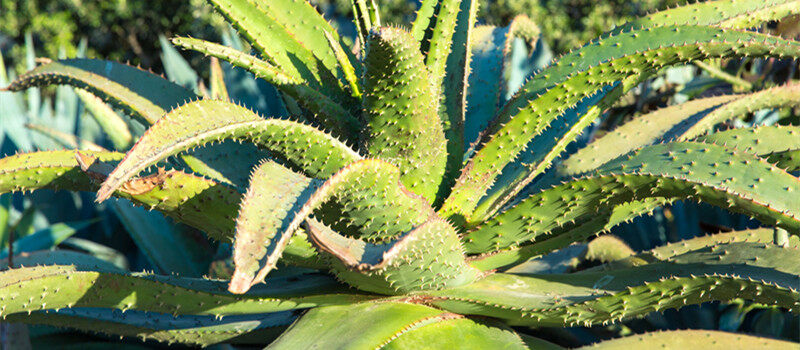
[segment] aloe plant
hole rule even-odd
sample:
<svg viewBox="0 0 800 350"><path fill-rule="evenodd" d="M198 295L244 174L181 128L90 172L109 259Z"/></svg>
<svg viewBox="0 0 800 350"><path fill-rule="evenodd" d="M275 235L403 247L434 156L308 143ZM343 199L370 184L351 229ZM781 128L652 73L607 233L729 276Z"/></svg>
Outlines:
<svg viewBox="0 0 800 350"><path fill-rule="evenodd" d="M6 88L15 91L49 84L66 84L86 89L149 127L126 154L107 151L69 150L20 154L0 159L0 192L48 190L97 191L97 202L120 197L205 231L211 239L232 243L234 271L227 281L127 272L91 257L71 260L32 255L24 266L0 272L0 314L11 321L55 325L158 341L205 345L222 342L270 343L269 348L559 347L525 333L525 328L605 325L668 309L714 301L744 300L798 314L800 183L792 172L799 169L800 138L795 126L771 126L714 133L713 125L749 112L732 100L743 99L763 107L797 106L798 88L789 85L746 96L707 98L633 121L642 127L625 126L561 161L565 148L629 90L668 67L711 58L800 57L800 43L745 29L800 12L794 1L710 1L662 11L614 29L534 74L508 101L505 97L510 42L518 37L534 42L540 34L535 24L521 16L508 28L476 26L477 1L424 0L411 29L381 25L376 1L353 1L361 44L348 48L338 33L309 4L302 1L209 0L212 5L250 42L255 54L198 39L176 37L172 43L242 67L277 88L289 117L262 116L226 99L200 98L195 92L148 72L110 61L73 59L48 62L21 76ZM751 216L772 229L730 232L636 253L612 243L594 244L589 256L607 263L567 275L513 272L527 261L603 233L620 223L681 199L692 199ZM668 340L792 347L795 343L758 337L686 331L617 340L598 346L664 345ZM252 169L249 181L235 181L224 173L241 176L242 169Z"/></svg>

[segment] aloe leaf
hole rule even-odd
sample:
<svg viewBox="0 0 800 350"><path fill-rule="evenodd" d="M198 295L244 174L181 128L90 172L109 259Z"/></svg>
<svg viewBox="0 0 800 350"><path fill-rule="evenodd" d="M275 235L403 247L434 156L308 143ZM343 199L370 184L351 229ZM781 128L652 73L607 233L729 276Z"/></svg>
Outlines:
<svg viewBox="0 0 800 350"><path fill-rule="evenodd" d="M465 116L467 105L467 92L471 66L473 42L472 38L479 6L476 0L468 0L460 2L454 30L452 37L452 48L446 60L442 85L441 113L444 114L441 118L444 123L444 131L447 144L447 162L445 180L443 184L447 189L451 188L456 177L462 165L464 150L464 132Z"/></svg>
<svg viewBox="0 0 800 350"><path fill-rule="evenodd" d="M26 127L31 130L35 131L49 138L63 147L70 149L80 149L98 152L108 151L106 149L90 141L85 140L78 137L73 134L65 133L42 125L34 124L26 124Z"/></svg>
<svg viewBox="0 0 800 350"><path fill-rule="evenodd" d="M32 151L34 148L28 131L24 126L27 120L21 100L17 98L17 95L9 91L0 90L0 112L3 116L3 132L14 144L19 149L23 151ZM8 84L9 77L6 68L2 54L0 52L0 83L4 86ZM5 142L4 136L0 136L0 145Z"/></svg>
<svg viewBox="0 0 800 350"><path fill-rule="evenodd" d="M467 90L468 94L467 101L468 101L464 124L464 137L465 147L469 147L478 140L481 131L487 127L492 117L496 115L504 101L505 83L506 77L515 38L522 37L534 46L539 37L539 29L532 21L525 16L516 16L507 27L483 26L475 27L472 38L469 82Z"/></svg>
<svg viewBox="0 0 800 350"><path fill-rule="evenodd" d="M478 271L466 264L458 236L454 228L446 222L438 218L432 218L423 224L387 243L373 244L354 238L345 237L312 219L307 219L307 230L309 239L315 247L333 258L331 266L339 279L359 289L386 294L401 294L416 290L439 289L472 283L478 276Z"/></svg>
<svg viewBox="0 0 800 350"><path fill-rule="evenodd" d="M446 290L421 293L417 296L430 298L432 305L457 313L498 317L513 325L554 326L589 325L618 321L655 311L711 301L728 301L738 298L783 307L797 314L800 294L797 290L798 270L797 256L792 248L773 246L765 248L761 243L733 243L689 252L673 258L671 262L657 262L634 267L567 274L545 275L527 275L493 274L471 285Z"/></svg>
<svg viewBox="0 0 800 350"><path fill-rule="evenodd" d="M800 127L796 126L764 126L729 130L705 135L697 138L696 141L718 144L744 152L754 154L772 159L774 155L776 159L784 158L780 154L799 151L800 149ZM783 164L778 164L779 167L784 168Z"/></svg>
<svg viewBox="0 0 800 350"><path fill-rule="evenodd" d="M716 349L720 350L734 348L757 348L783 350L796 349L797 343L788 341L738 333L734 333L712 330L674 330L668 331L648 332L604 341L578 348L584 350L621 350L635 348L689 349Z"/></svg>
<svg viewBox="0 0 800 350"><path fill-rule="evenodd" d="M482 253L500 249L544 237L558 227L594 215L597 207L610 207L631 201L654 197L675 198L692 198L753 216L765 223L784 227L794 233L800 232L797 209L800 205L800 198L790 193L800 190L800 184L795 177L755 156L729 150L720 146L689 142L674 142L649 146L605 164L594 173L546 190L527 198L512 208L499 215L465 237L465 247L469 253Z"/></svg>
<svg viewBox="0 0 800 350"><path fill-rule="evenodd" d="M411 29L411 33L417 43L418 43L423 54L427 54L428 50L427 50L432 30L432 23L435 23L435 15L436 9L440 2L439 0L422 0L421 2Z"/></svg>
<svg viewBox="0 0 800 350"><path fill-rule="evenodd" d="M427 325L460 316L419 304L388 302L369 302L352 305L340 306L329 306L314 308L306 313L274 342L266 348L271 350L288 349L336 348L361 349L378 349L388 344L394 339L409 331Z"/></svg>
<svg viewBox="0 0 800 350"><path fill-rule="evenodd" d="M295 214L306 202L318 183L300 174L294 172L274 162L268 161L258 166L251 176L250 185L242 201L236 223L233 258L236 269L232 278L230 290L241 293L254 284L263 282L266 272L274 268L283 251L277 242L289 242L278 236L293 234L287 230Z"/></svg>
<svg viewBox="0 0 800 350"><path fill-rule="evenodd" d="M689 23L701 25L715 25L720 27L746 29L756 27L763 23L781 19L800 12L797 0L770 0L766 1L754 0L716 0L684 5L658 12L639 18L627 23L615 31L620 31L632 28L685 24Z"/></svg>
<svg viewBox="0 0 800 350"><path fill-rule="evenodd" d="M597 139L562 162L557 169L560 175L574 175L589 171L606 162L637 148L660 141L681 140L689 140L708 132L717 124L760 109L796 106L800 103L800 84L790 84L746 95L725 95L694 100L678 105L663 108L636 118Z"/></svg>
<svg viewBox="0 0 800 350"><path fill-rule="evenodd" d="M80 221L53 224L47 227L14 241L13 247L15 256L24 252L30 252L38 250L49 249L59 244L64 240L72 235L96 222L96 220L84 220ZM9 254L7 247L0 251L0 259L6 259Z"/></svg>
<svg viewBox="0 0 800 350"><path fill-rule="evenodd" d="M14 265L27 267L51 265L73 265L88 270L107 272L124 273L127 271L115 264L100 258L91 255L70 250L57 249L55 250L41 250L29 252L23 252L18 255L16 253L13 261ZM8 268L7 261L0 261L0 269L4 270ZM71 240L76 237L70 237Z"/></svg>
<svg viewBox="0 0 800 350"><path fill-rule="evenodd" d="M211 316L182 315L176 316L164 314L131 310L126 311L97 308L69 308L56 311L52 310L40 311L22 315L9 315L6 320L35 325L45 325L64 327L112 336L137 338L143 341L150 340L172 344L182 344L206 346L222 342L231 343L258 343L275 337L296 318L291 311L266 314L227 316L221 319Z"/></svg>
<svg viewBox="0 0 800 350"><path fill-rule="evenodd" d="M431 85L430 78L422 57L409 33L399 28L386 27L372 33L368 40L365 68L364 88L365 96L363 103L368 126L365 138L366 148L370 155L388 161L402 170L401 180L406 187L433 203L439 190L447 160L446 142L438 112L439 108L436 89Z"/></svg>
<svg viewBox="0 0 800 350"><path fill-rule="evenodd" d="M351 62L349 56L344 55L340 56L337 52L344 53L343 44L337 32L326 19L321 16L313 6L307 1L283 0L262 2L260 6L273 17L299 42L312 53L337 78L342 82L348 80L347 66L351 67L356 62ZM304 22L298 23L297 18L302 18Z"/></svg>
<svg viewBox="0 0 800 350"><path fill-rule="evenodd" d="M657 247L641 254L642 255L651 255L660 260L667 260L690 251L707 247L711 247L727 243L744 242L753 243L774 244L775 229L769 228L756 229L718 233L694 238L675 243L669 243L663 246ZM796 248L800 247L800 239L793 235L785 245L787 247Z"/></svg>
<svg viewBox="0 0 800 350"><path fill-rule="evenodd" d="M155 209L206 232L213 238L223 240L232 238L233 222L241 195L234 189L211 180L173 170L139 178L125 183L113 195L133 200L137 204L148 208ZM123 154L114 152L66 151L50 151L14 155L0 159L0 193L44 189L80 191L93 191L100 187L97 183L105 179L113 164L123 158ZM86 168L84 172L76 158L80 154Z"/></svg>
<svg viewBox="0 0 800 350"><path fill-rule="evenodd" d="M134 67L110 61L87 59L65 59L44 64L21 76L5 89L12 91L18 91L37 86L44 86L54 84L65 84L84 89L96 95L114 106L123 110L147 124L152 124L168 111L181 104L197 99L196 95L189 90L156 75Z"/></svg>
<svg viewBox="0 0 800 350"><path fill-rule="evenodd" d="M225 75L219 59L213 56L210 61L209 70L210 77L209 78L209 92L212 99L229 101L230 97L225 80Z"/></svg>
<svg viewBox="0 0 800 350"><path fill-rule="evenodd" d="M448 217L459 216L476 221L493 213L516 194L535 177L543 172L571 141L611 103L622 94L663 67L698 59L725 56L790 56L797 55L800 47L796 42L756 33L697 26L665 26L623 32L601 38L563 57L555 64L536 75L503 109L482 140L483 146L470 161L441 211ZM506 188L483 202L477 214L472 213L482 195L489 188L505 166L524 150L526 145L551 127L559 130L561 136L551 137L550 132L542 147L546 152L536 155L536 161L523 168ZM618 85L622 87L612 89L574 123L562 125L557 124L559 116L585 99L602 92L606 87Z"/></svg>
<svg viewBox="0 0 800 350"><path fill-rule="evenodd" d="M79 307L96 307L153 312L177 315L209 315L218 316L259 314L300 309L322 305L348 304L369 299L366 295L353 294L329 277L318 275L294 276L269 280L274 289L263 289L247 295L232 295L225 292L226 283L219 281L144 274L123 274L107 272L84 271L73 266L48 266L17 268L0 272L0 293L3 297L0 313L4 316L35 311Z"/></svg>
<svg viewBox="0 0 800 350"><path fill-rule="evenodd" d="M433 213L432 209L420 198L407 191L400 183L400 170L388 163L377 160L363 160L348 165L331 177L311 194L299 209L295 207L288 223L281 224L283 228L279 238L274 242L270 242L268 262L279 257L295 232L307 217L326 204L334 204L333 208L318 210L321 220L334 225L338 224L344 226L342 231L355 233L364 240L389 240L425 222ZM241 293L262 279L274 266L268 263L261 267L257 274L252 275L251 265L238 266L231 281L230 288L232 292Z"/></svg>
<svg viewBox="0 0 800 350"><path fill-rule="evenodd" d="M181 222L201 230L215 240L228 241L233 240L236 215L242 195L234 188L215 181L173 170L169 170L131 180L125 183L115 192L114 196L131 200L134 204L150 209L154 209ZM123 158L123 154L114 152L64 151L51 151L15 155L0 159L0 193L44 189L78 191L96 191L103 180L107 178L115 163ZM286 253L287 261L305 266L318 267L317 259L307 242L300 239L293 239ZM77 159L81 159L81 165Z"/></svg>
<svg viewBox="0 0 800 350"><path fill-rule="evenodd" d="M196 51L227 61L233 65L247 70L259 78L263 79L293 98L302 106L315 114L315 119L324 126L333 130L339 135L351 138L357 131L359 126L357 120L341 105L311 86L304 84L291 76L284 73L278 68L267 62L245 53L222 45L198 39L178 37L173 39L175 44L184 48Z"/></svg>
<svg viewBox="0 0 800 350"><path fill-rule="evenodd" d="M604 235L594 239L588 243L585 251L582 256L582 260L597 261L602 263L606 263L626 258L634 254L634 252L624 241L617 237L612 235Z"/></svg>
<svg viewBox="0 0 800 350"><path fill-rule="evenodd" d="M81 100L83 104L90 114L109 138L116 150L126 150L133 144L133 138L130 129L127 124L110 106L94 95L82 89L75 89L75 92Z"/></svg>
<svg viewBox="0 0 800 350"><path fill-rule="evenodd" d="M342 89L343 83L336 78L341 76L335 56L331 50L322 31L328 32L338 39L338 35L324 19L305 1L296 1L282 0L266 2L255 2L248 0L208 0L212 5L244 36L263 57L295 79L299 79L301 84L320 89L325 94L337 101L346 101L347 96ZM307 23L299 24L296 18L303 18Z"/></svg>
<svg viewBox="0 0 800 350"><path fill-rule="evenodd" d="M366 41L366 39L373 27L380 27L381 25L379 7L375 0L351 0L353 15L353 21L356 27L358 38L362 46Z"/></svg>
<svg viewBox="0 0 800 350"><path fill-rule="evenodd" d="M207 273L210 262L208 258L209 251L203 249L202 240L196 240L170 223L160 214L146 211L145 209L133 207L130 202L113 202L112 207L120 220L137 246L144 254L147 259L156 270L163 274L175 273L187 277L200 277Z"/></svg>
<svg viewBox="0 0 800 350"><path fill-rule="evenodd" d="M471 319L455 315L448 319L443 319L437 322L425 324L403 333L381 349L420 349L424 348L441 349L451 348L466 349L486 349L495 348L528 350L528 346L515 331L499 322L493 322L489 320Z"/></svg>
<svg viewBox="0 0 800 350"><path fill-rule="evenodd" d="M161 48L161 53L160 55L166 76L172 81L186 88L191 91L198 92L198 81L200 80L196 72L192 69L190 65L170 43L168 39L163 35L159 35L159 44Z"/></svg>
<svg viewBox="0 0 800 350"><path fill-rule="evenodd" d="M306 174L313 177L325 177L329 176L345 165L360 158L358 154L340 141L310 126L287 120L273 119L263 119L247 109L229 102L205 100L184 105L170 112L148 130L104 182L98 193L98 201L104 201L123 183L151 165L168 157L198 146L230 139L250 142L271 151L276 157L283 159Z"/></svg>
<svg viewBox="0 0 800 350"><path fill-rule="evenodd" d="M187 154L179 154L180 161L188 166L194 174L200 175L234 187L242 193L246 190L249 179L249 174L259 162L270 157L269 152L258 148L256 145L248 143L240 143L233 140L227 140L219 143L196 149Z"/></svg>
<svg viewBox="0 0 800 350"><path fill-rule="evenodd" d="M673 199L657 197L624 203L610 208L598 208L598 212L591 217L583 219L556 229L547 237L537 241L477 255L469 260L470 265L480 270L485 271L512 266L525 262L531 259L566 247L574 243L586 240L592 237L609 231L617 225L628 222L634 218L651 212L655 209L671 203Z"/></svg>

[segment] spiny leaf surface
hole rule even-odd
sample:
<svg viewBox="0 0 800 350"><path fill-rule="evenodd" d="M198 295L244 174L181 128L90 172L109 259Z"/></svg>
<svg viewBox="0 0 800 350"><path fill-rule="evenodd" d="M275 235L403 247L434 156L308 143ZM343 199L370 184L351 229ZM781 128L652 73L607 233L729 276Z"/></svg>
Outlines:
<svg viewBox="0 0 800 350"><path fill-rule="evenodd" d="M439 190L447 159L446 142L438 113L439 107L438 97L421 54L411 36L402 29L386 27L372 33L369 38L365 62L364 105L367 128L365 135L365 147L371 156L385 160L397 166L402 172L401 179L406 187L433 203Z"/></svg>
<svg viewBox="0 0 800 350"><path fill-rule="evenodd" d="M312 177L325 177L329 176L345 165L360 158L358 154L340 141L310 126L288 120L272 119L263 119L247 109L228 102L209 100L203 100L184 105L166 115L148 130L127 154L125 158L109 176L98 192L98 201L104 200L124 182L148 167L168 157L198 146L230 139L250 142L268 150L277 157L285 160L290 164Z"/></svg>
<svg viewBox="0 0 800 350"><path fill-rule="evenodd" d="M546 235L556 228L579 219L594 215L598 207L609 207L634 200L655 197L692 198L754 216L766 223L785 227L793 233L800 233L800 213L796 213L800 205L800 197L791 194L800 190L800 180L760 158L748 154L731 151L720 146L688 142L674 142L646 147L608 163L592 174L538 193L524 200L512 208L499 215L466 236L465 247L469 253L481 253L504 248Z"/></svg>
<svg viewBox="0 0 800 350"><path fill-rule="evenodd" d="M21 76L6 88L13 91L20 91L30 87L57 84L65 84L85 89L117 107L122 109L148 124L152 124L164 114L181 104L197 99L196 95L187 89L152 73L133 67L115 62L91 59L65 59L44 64Z"/></svg>
<svg viewBox="0 0 800 350"><path fill-rule="evenodd" d="M703 58L752 55L757 56L794 56L800 54L800 44L767 35L699 26L665 26L623 32L596 40L565 56L530 80L504 108L482 142L483 146L469 162L441 211L447 216L461 216L469 218L478 202L505 166L524 150L528 143L549 128L560 128L562 136L553 138L542 146L544 150L526 170L519 173L508 187L483 204L479 214L473 220L481 219L498 209L537 175L544 171L563 150L599 113L588 113L575 124L553 123L568 109L607 86L612 86L621 81L623 88L615 88L592 108L598 111L603 109L622 93L666 66Z"/></svg>

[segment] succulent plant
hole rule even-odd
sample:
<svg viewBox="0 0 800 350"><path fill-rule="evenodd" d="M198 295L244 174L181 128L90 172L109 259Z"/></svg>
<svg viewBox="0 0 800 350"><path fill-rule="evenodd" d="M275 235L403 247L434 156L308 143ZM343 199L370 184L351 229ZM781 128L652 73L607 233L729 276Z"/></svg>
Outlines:
<svg viewBox="0 0 800 350"><path fill-rule="evenodd" d="M800 206L800 183L791 172L799 170L800 130L793 126L770 126L713 133L716 124L759 108L799 104L797 85L788 85L745 96L706 98L644 116L561 161L565 148L622 95L667 67L710 58L800 57L800 43L744 29L800 12L795 1L710 1L662 11L618 27L537 72L506 102L504 92L510 41L519 36L533 42L540 33L533 23L521 16L506 28L476 26L477 1L424 0L410 29L382 26L375 1L353 1L360 44L350 49L322 16L305 1L209 0L251 44L255 54L194 38L175 38L172 43L242 67L277 88L291 117L262 116L225 99L201 99L192 91L153 74L115 62L81 59L50 61L21 76L6 88L16 91L34 86L65 84L86 89L150 127L127 153L67 150L18 154L0 160L0 192L54 189L97 192L97 201L121 197L205 231L211 239L233 243L233 272L229 281L126 272L87 257L70 261L31 256L19 267L0 272L0 314L9 321L56 325L160 341L206 345L221 342L270 342L270 348L558 347L528 334L521 327L564 327L612 323L663 310L712 301L745 300L798 313ZM513 273L513 266L595 236L618 224L679 199L697 200L751 216L775 229L736 231L634 254L609 243L614 252L591 252L606 264L570 274ZM693 341L695 345L744 343L789 348L795 343L747 336L686 331L610 341L606 347ZM269 276L279 265L289 272Z"/></svg>

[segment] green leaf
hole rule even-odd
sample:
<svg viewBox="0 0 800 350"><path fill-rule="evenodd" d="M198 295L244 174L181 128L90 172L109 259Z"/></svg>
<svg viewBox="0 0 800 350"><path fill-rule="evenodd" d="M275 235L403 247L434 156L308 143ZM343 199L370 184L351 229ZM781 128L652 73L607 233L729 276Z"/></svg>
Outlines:
<svg viewBox="0 0 800 350"><path fill-rule="evenodd" d="M594 169L602 164L637 148L661 141L680 140L688 140L712 130L715 125L761 109L797 106L800 102L800 84L790 84L746 95L725 95L694 100L681 104L660 109L633 119L590 143L584 148L572 155L559 165L558 171L560 176L580 174Z"/></svg>
<svg viewBox="0 0 800 350"><path fill-rule="evenodd" d="M58 245L64 240L72 235L96 222L96 220L85 220L65 223L57 223L14 241L13 247L15 256L24 252L30 252L38 250L49 249ZM9 251L7 247L0 251L0 259L7 259Z"/></svg>
<svg viewBox="0 0 800 350"><path fill-rule="evenodd" d="M257 77L265 80L296 100L298 104L315 114L315 119L325 127L333 130L336 134L352 139L359 129L359 122L341 105L312 87L284 73L278 68L267 62L245 53L222 45L198 39L178 37L172 40L176 45L227 61L233 65L249 71Z"/></svg>
<svg viewBox="0 0 800 350"><path fill-rule="evenodd" d="M64 148L71 149L79 149L100 152L107 151L106 149L92 142L79 138L73 134L62 132L52 128L36 124L26 124L26 127L31 130L35 131L52 140Z"/></svg>
<svg viewBox="0 0 800 350"><path fill-rule="evenodd" d="M164 35L160 33L159 38L159 42L161 49L161 55L160 55L166 76L172 81L186 88L191 91L198 91L198 84L199 78L196 72L192 69L190 65L170 43Z"/></svg>
<svg viewBox="0 0 800 350"><path fill-rule="evenodd" d="M518 349L525 350L529 349L517 333L509 327L497 322L487 320L471 319L453 315L452 319L445 318L433 323L426 324L403 333L381 349L477 349Z"/></svg>
<svg viewBox="0 0 800 350"><path fill-rule="evenodd" d="M420 45L420 48L423 53L427 54L428 41L430 40L430 36L432 31L433 23L435 23L435 15L436 9L439 4L440 0L422 0L411 29L411 33L416 42Z"/></svg>
<svg viewBox="0 0 800 350"><path fill-rule="evenodd" d="M363 48L363 44L366 43L366 39L373 27L380 27L381 25L379 8L375 0L351 0L353 16L353 21L356 27L358 38Z"/></svg>
<svg viewBox="0 0 800 350"><path fill-rule="evenodd" d="M478 26L474 29L472 37L469 83L468 88L467 107L464 124L464 137L465 147L471 147L478 139L481 131L485 129L501 107L505 97L506 76L508 72L514 40L520 36L534 46L540 34L538 26L525 16L520 15L514 18L507 27L483 26Z"/></svg>
<svg viewBox="0 0 800 350"><path fill-rule="evenodd" d="M449 311L471 315L482 315L501 318L511 325L550 326L559 327L579 325L585 326L622 320L669 308L674 308L711 301L729 301L737 298L786 308L798 314L800 292L796 291L798 280L798 258L793 249L776 246L765 247L760 243L733 243L694 251L675 257L669 262L656 262L639 266L605 270L596 270L570 274L532 275L493 274L471 285L444 290L416 293L416 297L429 298L431 304Z"/></svg>
<svg viewBox="0 0 800 350"><path fill-rule="evenodd" d="M231 239L233 231L233 222L241 195L235 189L207 179L172 170L135 179L121 185L115 196L132 200L137 204L151 209L155 209L180 221L201 229L213 238L220 240ZM122 159L124 155L116 152L97 152L83 151L79 152L74 151L53 151L19 154L0 159L0 193L45 189L79 191L93 191L99 188L99 182L106 178L114 163ZM84 172L76 158L80 153L86 167Z"/></svg>
<svg viewBox="0 0 800 350"><path fill-rule="evenodd" d="M348 96L343 89L343 83L337 78L342 76L335 57L322 32L327 32L335 38L339 36L332 28L306 1L280 0L256 3L249 0L208 0L212 5L244 36L263 57L286 73L293 79L299 79L302 84L309 85L313 88L319 88L321 92L339 102L345 102ZM305 19L303 24L297 22L298 17Z"/></svg>
<svg viewBox="0 0 800 350"><path fill-rule="evenodd" d="M331 266L339 279L359 289L385 294L402 294L416 290L439 289L468 284L477 279L479 272L466 264L458 235L452 226L438 218L431 218L426 222L392 241L381 244L372 244L358 239L345 237L312 219L307 219L307 230L309 239L316 248L331 257Z"/></svg>
<svg viewBox="0 0 800 350"><path fill-rule="evenodd" d="M233 258L236 269L231 279L230 290L235 293L242 293L255 284L263 282L267 272L274 268L284 249L280 244L286 245L290 241L283 236L291 236L292 232L287 230L296 213L306 202L319 183L292 171L272 161L266 161L257 167L251 177L250 185L240 207L236 225L236 234L234 240L234 251Z"/></svg>
<svg viewBox="0 0 800 350"><path fill-rule="evenodd" d="M439 116L438 92L431 84L430 77L415 42L407 32L398 28L386 27L372 33L368 40L365 62L364 83L365 97L363 101L367 126L365 140L366 148L370 155L382 159L395 165L402 170L401 180L406 187L425 198L430 204L434 202L439 191L447 160L446 142Z"/></svg>
<svg viewBox="0 0 800 350"><path fill-rule="evenodd" d="M306 349L323 348L338 349L342 348L353 349L376 349L381 348L402 334L425 325L440 322L445 319L459 316L426 306L417 304L388 302L369 302L352 305L319 307L311 310L306 313L274 342L266 348L271 350L290 349Z"/></svg>
<svg viewBox="0 0 800 350"><path fill-rule="evenodd" d="M181 315L177 316L132 310L125 311L97 308L72 308L55 311L51 310L34 312L30 314L17 314L6 317L8 321L37 325L47 325L81 330L111 336L137 338L143 341L154 340L159 342L206 346L222 342L229 343L262 343L276 336L296 318L291 311L265 314L229 316L222 318L210 316Z"/></svg>
<svg viewBox="0 0 800 350"><path fill-rule="evenodd" d="M796 126L784 126L776 125L774 126L764 126L727 130L698 137L696 141L723 145L726 147L772 159L782 159L787 158L781 154L790 153L794 153L800 150L800 127ZM785 168L784 164L778 164L778 167Z"/></svg>
<svg viewBox="0 0 800 350"><path fill-rule="evenodd" d="M232 295L225 292L225 282L219 281L144 274L124 274L105 272L83 271L75 266L47 266L18 268L0 272L0 294L4 299L0 312L4 316L42 310L81 307L96 307L154 312L178 315L211 315L215 316L246 315L301 309L323 305L348 304L369 299L368 296L350 293L331 278L318 275L295 276L270 279L271 289L261 289L246 295Z"/></svg>
<svg viewBox="0 0 800 350"><path fill-rule="evenodd" d="M611 208L622 203L656 197L675 198L692 198L753 216L765 223L785 227L796 235L800 230L800 213L795 212L800 206L800 197L790 194L800 190L800 184L795 177L771 165L763 159L745 153L735 152L715 145L687 142L675 142L649 146L608 163L591 174L535 194L489 221L465 237L465 247L469 253L481 253L501 249L529 241L545 238L556 228L595 216L597 208Z"/></svg>
<svg viewBox="0 0 800 350"><path fill-rule="evenodd" d="M96 95L113 106L121 109L147 124L152 124L165 113L181 104L197 99L196 95L190 91L161 77L134 67L110 61L87 59L65 59L44 64L21 76L9 85L6 89L13 91L19 91L36 86L45 86L55 84L65 84L84 89Z"/></svg>
<svg viewBox="0 0 800 350"><path fill-rule="evenodd" d="M160 214L146 211L145 209L133 207L130 202L117 201L111 204L114 211L137 246L151 264L159 273L166 274L174 273L186 277L201 277L207 273L210 262L210 247L204 247L201 240L191 237L189 233L180 231L180 228L170 223Z"/></svg>
<svg viewBox="0 0 800 350"><path fill-rule="evenodd" d="M341 232L347 232L368 241L389 241L425 222L433 215L433 210L420 198L409 193L400 183L400 173L397 168L386 162L368 159L353 163L345 167L322 184L299 208L292 206L292 214L286 218L291 222L282 224L282 231L278 240L270 243L268 260L253 279L251 264L239 265L231 282L230 291L240 293L245 291L269 272L274 265L274 259L280 256L293 234L312 213L318 214L321 221L328 223L335 227L342 226ZM293 200L290 196L285 204Z"/></svg>
<svg viewBox="0 0 800 350"><path fill-rule="evenodd" d="M133 144L133 138L130 129L127 124L110 106L94 95L82 89L75 89L75 92L81 100L81 101L90 114L109 138L114 146L115 149L120 151L128 149Z"/></svg>
<svg viewBox="0 0 800 350"><path fill-rule="evenodd" d="M465 116L467 105L467 99L468 79L470 75L473 42L472 38L479 6L476 0L460 1L454 32L452 36L452 49L447 57L442 85L441 110L442 115L441 119L444 123L444 131L447 144L447 162L445 180L442 186L449 190L462 167L464 150L464 134Z"/></svg>
<svg viewBox="0 0 800 350"><path fill-rule="evenodd" d="M147 132L127 154L125 158L114 170L105 181L98 192L98 202L106 199L125 182L146 168L168 157L198 146L230 139L250 142L268 150L273 154L309 176L326 178L345 165L360 158L358 154L340 141L310 126L287 120L273 119L263 119L247 109L229 102L209 100L203 100L184 105L166 115L154 125Z"/></svg>
<svg viewBox="0 0 800 350"><path fill-rule="evenodd" d="M767 35L699 26L666 26L622 32L598 39L567 55L535 76L504 108L482 141L483 146L470 161L441 211L447 217L460 217L476 222L492 214L515 195L536 176L542 173L575 137L621 94L664 67L699 59L726 56L794 56L800 53L800 44ZM548 135L539 147L545 151L537 153L534 161L512 176L514 180L491 198L483 201L477 213L472 213L478 202L506 165L515 159L531 141L536 142L539 135ZM602 97L597 104L588 107L587 112L573 123L559 124L559 117L583 100L599 93ZM613 88L606 95L602 92L610 86L622 86ZM550 131L543 133L550 128L557 129L556 136Z"/></svg>
<svg viewBox="0 0 800 350"><path fill-rule="evenodd" d="M713 330L675 330L671 331L661 331L627 336L600 342L579 348L583 350L623 350L637 348L681 349L695 349L722 350L734 348L768 349L783 350L796 349L797 343L788 341L738 333L731 333Z"/></svg>
<svg viewBox="0 0 800 350"><path fill-rule="evenodd" d="M718 0L689 4L658 12L639 18L627 23L615 31L621 31L632 28L687 24L708 25L714 25L727 28L737 28L741 29L754 28L761 24L771 21L779 20L790 15L800 13L797 0L769 0L765 1L757 0Z"/></svg>

